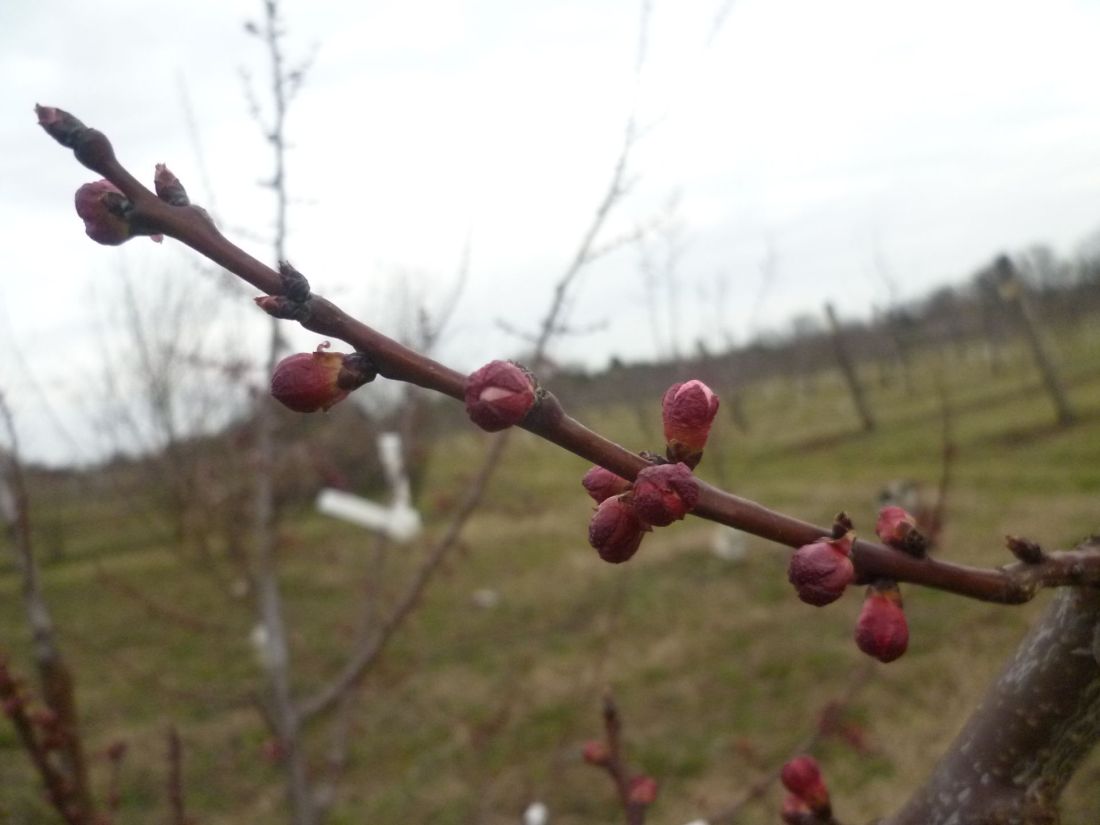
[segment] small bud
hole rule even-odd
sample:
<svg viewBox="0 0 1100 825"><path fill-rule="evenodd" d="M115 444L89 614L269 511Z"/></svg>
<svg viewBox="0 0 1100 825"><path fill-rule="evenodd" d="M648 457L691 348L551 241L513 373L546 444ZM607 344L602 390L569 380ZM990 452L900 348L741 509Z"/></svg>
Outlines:
<svg viewBox="0 0 1100 825"><path fill-rule="evenodd" d="M154 188L159 199L174 206L186 206L190 203L186 191L177 177L162 162L155 165Z"/></svg>
<svg viewBox="0 0 1100 825"><path fill-rule="evenodd" d="M582 477L582 484L588 493L598 504L609 498L625 492L631 488L631 483L601 466L594 466Z"/></svg>
<svg viewBox="0 0 1100 825"><path fill-rule="evenodd" d="M817 816L828 815L830 808L830 800L828 791L821 774L819 765L813 757L806 755L801 755L784 764L781 771L781 782L788 791L804 803Z"/></svg>
<svg viewBox="0 0 1100 825"><path fill-rule="evenodd" d="M841 538L848 533L854 531L854 524L847 512L841 511L834 517L832 531L833 538Z"/></svg>
<svg viewBox="0 0 1100 825"><path fill-rule="evenodd" d="M296 412L313 412L319 410L327 410L347 396L349 392L372 380L376 374L365 355L361 353L348 354L322 351L330 345L324 341L314 353L297 353L283 359L276 365L271 381L271 392L275 399Z"/></svg>
<svg viewBox="0 0 1100 825"><path fill-rule="evenodd" d="M36 104L35 109L39 124L50 136L67 148L75 148L79 136L88 129L80 120L64 110L54 107L41 106Z"/></svg>
<svg viewBox="0 0 1100 825"><path fill-rule="evenodd" d="M280 261L278 266L281 286L281 294L293 301L300 303L304 302L311 297L311 287L306 277L287 261Z"/></svg>
<svg viewBox="0 0 1100 825"><path fill-rule="evenodd" d="M915 556L923 556L927 550L927 539L917 530L915 518L900 506L887 506L880 509L876 524L876 534L884 544Z"/></svg>
<svg viewBox="0 0 1100 825"><path fill-rule="evenodd" d="M697 379L671 386L662 397L662 408L667 457L672 461L685 463L689 468L694 468L701 459L711 426L719 406L719 399L707 385Z"/></svg>
<svg viewBox="0 0 1100 825"><path fill-rule="evenodd" d="M128 749L127 743L122 740L116 740L107 746L105 753L108 759L114 762L122 761Z"/></svg>
<svg viewBox="0 0 1100 825"><path fill-rule="evenodd" d="M585 762L591 765L603 767L608 765L611 760L611 754L608 745L602 741L596 740L589 740L583 745L582 752L582 756Z"/></svg>
<svg viewBox="0 0 1100 825"><path fill-rule="evenodd" d="M287 320L304 321L308 319L310 314L309 304L294 301L282 295L266 295L253 298L256 304L269 315L275 318Z"/></svg>
<svg viewBox="0 0 1100 825"><path fill-rule="evenodd" d="M496 432L522 422L536 402L535 386L529 372L513 362L496 360L487 364L468 376L465 387L465 403L467 412L472 421L486 431Z"/></svg>
<svg viewBox="0 0 1100 825"><path fill-rule="evenodd" d="M676 520L680 520L696 506L699 496L699 489L691 470L683 463L650 466L639 472L633 487L633 504L635 512L644 522L656 526L667 526Z"/></svg>
<svg viewBox="0 0 1100 825"><path fill-rule="evenodd" d="M883 580L868 587L867 594L855 628L855 640L861 651L885 663L894 661L906 652L909 634L900 592L895 582Z"/></svg>
<svg viewBox="0 0 1100 825"><path fill-rule="evenodd" d="M261 754L266 761L272 764L277 764L282 762L288 753L282 740L276 737L270 737L265 739L261 746Z"/></svg>
<svg viewBox="0 0 1100 825"><path fill-rule="evenodd" d="M646 775L640 775L630 779L628 786L628 801L633 805L647 806L652 805L657 799L658 785L655 779Z"/></svg>
<svg viewBox="0 0 1100 825"><path fill-rule="evenodd" d="M811 544L801 547L792 555L788 570L788 579L795 588L801 600L814 606L823 606L841 598L846 587L855 579L855 570L850 558L853 534L849 533L843 537L831 540L823 538Z"/></svg>
<svg viewBox="0 0 1100 825"><path fill-rule="evenodd" d="M622 563L631 558L637 550L645 533L649 528L638 517L623 495L605 499L598 507L589 524L589 542L598 552L601 558L610 563Z"/></svg>
<svg viewBox="0 0 1100 825"><path fill-rule="evenodd" d="M1037 543L1028 539L1014 536L1006 536L1006 545L1016 558L1026 564L1037 564L1043 561L1045 557L1041 546Z"/></svg>

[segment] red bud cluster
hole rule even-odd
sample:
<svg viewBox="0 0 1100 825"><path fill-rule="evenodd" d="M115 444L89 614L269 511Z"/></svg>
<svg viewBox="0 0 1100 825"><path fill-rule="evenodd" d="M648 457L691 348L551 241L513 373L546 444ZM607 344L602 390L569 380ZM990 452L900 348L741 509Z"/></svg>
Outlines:
<svg viewBox="0 0 1100 825"><path fill-rule="evenodd" d="M861 651L885 663L894 661L906 652L909 636L907 623L903 608L901 594L895 581L880 581L868 587L867 594L855 628L855 640Z"/></svg>
<svg viewBox="0 0 1100 825"><path fill-rule="evenodd" d="M324 341L314 353L296 353L285 358L276 365L271 381L271 393L280 403L297 412L326 411L344 398L353 390L372 380L377 374L362 353L347 354L323 351L330 345Z"/></svg>
<svg viewBox="0 0 1100 825"><path fill-rule="evenodd" d="M801 813L807 810L819 818L828 818L831 813L830 797L816 760L809 755L801 755L785 763L781 771L781 782L795 800L789 799L792 813ZM786 802L784 806L785 822L788 808ZM794 802L802 803L802 811Z"/></svg>
<svg viewBox="0 0 1100 825"><path fill-rule="evenodd" d="M506 429L523 421L536 402L536 388L530 374L514 362L496 360L487 364L468 376L465 386L464 399L467 412L472 421L486 431L494 432Z"/></svg>
<svg viewBox="0 0 1100 825"><path fill-rule="evenodd" d="M788 570L788 578L802 601L815 606L823 606L840 598L846 588L855 579L855 571L850 556L854 535L850 533L836 540L823 538L811 544L801 547L792 555Z"/></svg>
<svg viewBox="0 0 1100 825"><path fill-rule="evenodd" d="M635 512L645 522L654 526L666 526L681 519L697 505L700 490L691 471L685 463L651 465L639 472L633 486L633 504Z"/></svg>
<svg viewBox="0 0 1100 825"><path fill-rule="evenodd" d="M667 455L672 462L682 462L693 469L700 461L720 401L717 396L703 381L691 380L687 382L672 385L662 398L662 409Z"/></svg>
<svg viewBox="0 0 1100 825"><path fill-rule="evenodd" d="M589 543L595 548L602 559L611 563L621 563L630 559L636 552L645 533L651 528L638 517L625 495L619 495L604 500L598 507L589 524Z"/></svg>

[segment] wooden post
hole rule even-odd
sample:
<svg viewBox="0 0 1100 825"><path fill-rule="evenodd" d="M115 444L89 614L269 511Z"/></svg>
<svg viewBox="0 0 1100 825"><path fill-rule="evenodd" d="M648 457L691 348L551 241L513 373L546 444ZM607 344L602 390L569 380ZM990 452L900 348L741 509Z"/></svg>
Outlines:
<svg viewBox="0 0 1100 825"><path fill-rule="evenodd" d="M831 303L826 303L825 310L830 327L837 361L845 378L855 407L860 418L863 430L867 432L874 430L875 423L868 406L857 373L843 342L841 330L834 307Z"/></svg>
<svg viewBox="0 0 1100 825"><path fill-rule="evenodd" d="M1040 337L1033 309L1026 295L1013 263L1007 256L1001 255L994 263L999 295L1011 308L1028 342L1046 390L1055 408L1059 424L1065 426L1073 423L1076 418L1071 409L1062 383Z"/></svg>

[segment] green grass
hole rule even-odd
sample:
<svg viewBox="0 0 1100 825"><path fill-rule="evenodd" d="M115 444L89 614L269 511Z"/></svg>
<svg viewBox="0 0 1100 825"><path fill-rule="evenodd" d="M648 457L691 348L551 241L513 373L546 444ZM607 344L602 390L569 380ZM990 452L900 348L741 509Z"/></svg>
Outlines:
<svg viewBox="0 0 1100 825"><path fill-rule="evenodd" d="M555 825L618 820L610 783L578 759L579 744L600 734L600 696L610 686L622 708L629 757L663 783L650 822L678 825L726 806L810 732L820 711L865 663L851 640L859 594L819 611L798 602L785 579L786 552L752 537L742 563L722 562L709 551L715 526L695 519L654 532L627 566L603 565L585 541L589 505L578 482L587 465L529 435L517 433L484 505L424 600L357 695L351 719L350 764L341 782L332 823L514 823L532 798L548 803ZM942 410L936 380L944 383L955 450L943 555L961 562L993 566L1008 561L1000 536L1019 532L1058 548L1100 528L1100 332L1084 327L1064 331L1055 343L1081 422L1059 431L1024 350L1010 352L1012 369L991 377L978 351L924 354L914 366L917 393L907 396L896 372L884 383L879 365L862 365L879 428L862 434L837 373L814 375L811 390L778 380L744 389L750 434L739 433L722 412L700 474L740 494L823 524L843 508L866 533L873 525L876 492L892 478L913 478L931 498L942 467ZM65 648L77 671L81 711L93 755L119 737L129 742L120 825L166 819L164 729L177 725L184 739L188 808L203 825L285 822L280 772L262 756L266 732L249 698L258 684L248 601L227 594L233 568L174 551L166 524L132 502L61 489L36 509L43 538L62 529L66 556L44 564L44 581ZM1045 600L1020 608L981 604L931 591L905 588L913 641L905 658L875 670L850 712L864 729L872 751L864 755L833 739L822 748L823 763L843 821L865 821L893 810L927 773ZM389 548L379 566L363 533L305 512L287 523L281 559L298 692L307 694L341 663L367 591L392 602L427 545ZM428 480L429 538L443 528L446 499L457 500L474 472L487 438L471 431L438 446ZM35 781L7 726L0 724L0 821L49 822ZM630 406L576 411L585 422L633 449L659 449L659 398L640 411ZM28 677L30 668L17 579L11 567L0 567L0 644ZM1092 760L1066 796L1066 824L1095 822L1100 761ZM101 571L137 587L153 602L211 625L203 631L166 618L105 584ZM780 793L775 788L740 821L775 823ZM318 771L330 732L325 721L308 732ZM472 593L495 588L502 598L492 610L474 606ZM103 759L94 758L97 788L106 781Z"/></svg>

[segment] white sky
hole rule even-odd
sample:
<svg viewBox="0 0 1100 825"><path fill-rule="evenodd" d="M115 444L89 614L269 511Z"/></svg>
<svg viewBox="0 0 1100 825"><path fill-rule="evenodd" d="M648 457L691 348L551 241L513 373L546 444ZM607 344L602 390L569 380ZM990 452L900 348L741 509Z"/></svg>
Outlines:
<svg viewBox="0 0 1100 825"><path fill-rule="evenodd" d="M632 99L648 132L631 158L635 185L607 228L610 239L676 204L678 298L653 321L638 250L631 246L594 264L579 285L568 321L600 331L559 341L556 356L600 367L609 357L650 358L699 339L739 341L834 299L854 316L891 299L876 254L905 300L970 273L997 252L1044 240L1063 253L1100 225L1099 1L739 0L712 37L724 0L654 1L646 63L636 88L634 69L640 4L633 2L283 2L291 61L316 49L315 63L290 115L291 258L317 289L382 329L399 330L398 279L433 306L447 293L467 238L473 252L470 279L440 359L463 370L523 348L495 325L502 316L518 328L535 326L609 179ZM0 231L6 255L0 279L0 387L15 406L28 455L53 461L101 454L106 445L87 426L100 412L98 375L121 268L154 284L166 266L177 278L195 278L187 252L138 240L113 250L88 242L71 207L72 192L91 176L39 131L32 110L34 102L60 106L107 132L130 170L150 178L154 162L167 161L197 202L211 205L179 90L186 85L218 214L227 226L251 231L234 239L260 257L269 259L270 193L255 185L270 169L269 156L243 101L240 67L265 80L264 50L241 26L260 14L260 1L192 0L180 3L3 0L0 9ZM761 299L761 268L771 249L773 280ZM664 255L660 236L649 247L655 261Z"/></svg>

